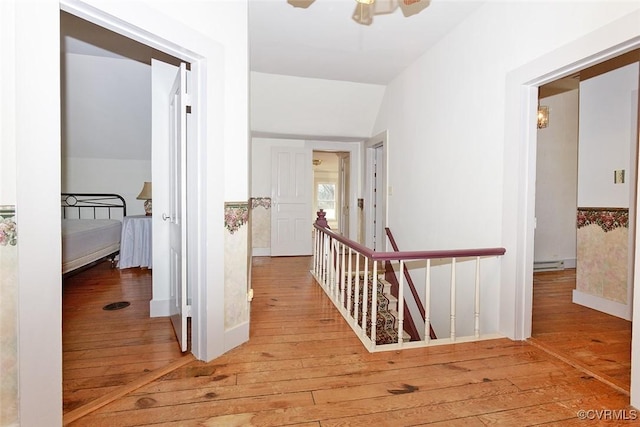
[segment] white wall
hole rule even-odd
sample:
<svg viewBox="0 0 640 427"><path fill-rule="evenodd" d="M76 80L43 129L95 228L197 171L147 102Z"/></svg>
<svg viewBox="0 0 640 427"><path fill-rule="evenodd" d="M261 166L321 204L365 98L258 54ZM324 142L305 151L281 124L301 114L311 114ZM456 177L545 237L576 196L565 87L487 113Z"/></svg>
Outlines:
<svg viewBox="0 0 640 427"><path fill-rule="evenodd" d="M6 0L0 18L3 37L7 31L10 49L3 50L2 73L2 89L8 89L9 106L3 103L1 124L14 123L3 135L2 147L15 148L17 166L15 172L16 196L21 232L19 254L19 379L21 426L59 426L62 418L61 377L61 302L59 210L60 178L60 45L59 40L60 4L59 0L41 0L34 2ZM202 202L202 223L221 225L206 228L201 238L206 244L206 252L199 254L208 267L203 273L206 287L198 297L207 311L206 325L196 333L209 338L200 356L209 359L225 351L224 320L224 293L219 284L223 282L224 243L223 232L224 197L246 198L248 169L247 145L248 121L247 32L246 1L220 2L176 1L158 3L149 1L119 2L89 0L85 2L72 2L76 6L91 5L98 14L105 13L162 38L189 51L201 54L208 64L203 71L207 78L206 92L201 95L207 110L202 111L207 127L206 139L211 150L201 150L201 160L207 172L200 191L207 193ZM16 13L3 13L13 7Z"/></svg>
<svg viewBox="0 0 640 427"><path fill-rule="evenodd" d="M353 137L364 139L370 136L375 116L386 87L379 85L286 76L251 72L251 129L254 134L289 135L297 135L301 138L318 139L325 137Z"/></svg>
<svg viewBox="0 0 640 427"><path fill-rule="evenodd" d="M15 147L15 170L11 180L15 182L15 197L19 238L18 255L18 307L19 403L20 425L27 426L59 425L62 418L61 298L60 201L60 107L59 1L55 0L27 2L7 0L0 15L0 24L12 47L2 53L2 86L11 105L3 105L2 114L3 133L2 146Z"/></svg>
<svg viewBox="0 0 640 427"><path fill-rule="evenodd" d="M248 164L249 140L249 80L247 14L247 0L233 0L191 1L185 4L180 0L172 0L164 2L145 0L152 7L195 30L224 47L224 60L219 64L208 64L223 66L224 79L215 83L210 81L208 86L209 96L222 97L224 113L220 112L223 128L213 128L209 137L211 141L208 149L220 165L224 181L212 177L212 184L218 186L223 182L224 201L248 201L249 182ZM217 134L224 128L224 134ZM222 156L225 163L219 162Z"/></svg>
<svg viewBox="0 0 640 427"><path fill-rule="evenodd" d="M638 63L634 63L584 81L580 82L579 162L578 173L578 207L611 207L628 208L630 200L630 189L634 182L630 163L634 158L632 148L636 146L637 123L636 108L638 101ZM614 183L614 170L625 170L625 182L621 184Z"/></svg>
<svg viewBox="0 0 640 427"><path fill-rule="evenodd" d="M144 214L144 201L136 199L142 188L145 181L151 181L151 160L128 160L93 158L64 158L62 162L62 192L116 193L124 197L127 204L127 215L139 215Z"/></svg>
<svg viewBox="0 0 640 427"><path fill-rule="evenodd" d="M148 64L123 58L104 57L65 53L62 68L63 72L62 149L62 169L61 186L63 192L116 193L125 197L128 215L144 214L143 202L136 199L145 181L151 181L151 70Z"/></svg>
<svg viewBox="0 0 640 427"><path fill-rule="evenodd" d="M536 219L534 261L538 262L563 260L567 268L575 268L576 256L576 223L578 144L578 108L579 90L575 90L540 99L540 104L549 107L550 120L548 127L537 131L536 196Z"/></svg>
<svg viewBox="0 0 640 427"><path fill-rule="evenodd" d="M518 286L524 286L516 275L520 273L520 265L516 266L517 244L522 228L518 223L524 188L519 183L529 164L526 155L518 151L518 141L511 135L506 139L505 134L512 126L519 137L523 131L519 120L506 119L512 111L504 107L509 98L509 74L540 57L639 8L637 4L619 2L488 2L393 81L387 88L374 132L389 130L389 186L393 187L393 195L388 198L390 228L404 249L437 249L505 246L508 254L500 260L484 262L482 269L483 300L492 314L487 314L485 332L499 331L510 337L520 337L520 319L516 318L519 306L525 298ZM542 65L558 63L557 55ZM508 275L500 279L503 267ZM540 22L545 22L544 31L540 31ZM516 118L532 117L521 113Z"/></svg>
<svg viewBox="0 0 640 427"><path fill-rule="evenodd" d="M0 57L0 205L15 205L16 199L16 155L15 124L15 70L10 61L15 58L14 27L15 23L13 2L3 1L0 5L0 51L4 53Z"/></svg>
<svg viewBox="0 0 640 427"><path fill-rule="evenodd" d="M84 157L95 158L151 160L151 70L149 65L132 60L74 54L67 53L64 57L63 140L63 156L79 158Z"/></svg>

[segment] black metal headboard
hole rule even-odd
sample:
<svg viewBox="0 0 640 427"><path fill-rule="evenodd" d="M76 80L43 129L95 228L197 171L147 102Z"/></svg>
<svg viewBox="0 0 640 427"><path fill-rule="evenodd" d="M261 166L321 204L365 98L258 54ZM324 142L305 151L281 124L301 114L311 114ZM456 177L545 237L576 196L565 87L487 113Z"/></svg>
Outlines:
<svg viewBox="0 0 640 427"><path fill-rule="evenodd" d="M61 198L62 218L93 219L111 218L122 219L126 214L126 203L123 197L117 194L87 193L62 193ZM118 215L111 215L117 211Z"/></svg>

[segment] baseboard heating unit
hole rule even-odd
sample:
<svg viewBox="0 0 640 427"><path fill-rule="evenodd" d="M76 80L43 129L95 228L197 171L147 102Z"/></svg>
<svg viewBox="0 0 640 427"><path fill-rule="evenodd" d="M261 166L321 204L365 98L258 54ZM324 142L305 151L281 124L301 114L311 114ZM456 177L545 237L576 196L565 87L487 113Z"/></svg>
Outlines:
<svg viewBox="0 0 640 427"><path fill-rule="evenodd" d="M546 271L563 270L565 269L564 260L558 260L554 261L542 261L534 262L534 269L533 267L534 272Z"/></svg>

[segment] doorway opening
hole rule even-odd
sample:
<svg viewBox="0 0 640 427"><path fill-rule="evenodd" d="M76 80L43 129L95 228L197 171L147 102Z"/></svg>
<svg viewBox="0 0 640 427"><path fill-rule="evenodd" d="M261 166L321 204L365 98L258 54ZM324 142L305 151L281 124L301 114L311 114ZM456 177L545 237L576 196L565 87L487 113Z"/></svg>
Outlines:
<svg viewBox="0 0 640 427"><path fill-rule="evenodd" d="M318 210L323 209L326 213L326 218L331 229L345 236L349 236L350 194L350 152L313 151L313 221Z"/></svg>
<svg viewBox="0 0 640 427"><path fill-rule="evenodd" d="M540 86L538 103L548 108L549 122L537 130L535 223L533 267L532 341L594 374L625 393L630 393L631 337L631 311L633 301L636 191L638 127L638 69L640 51L635 50L574 73L569 76ZM631 134L623 140L622 148L614 142L615 137L604 138L608 155L592 155L601 143L594 141L594 127L605 136L609 125L597 124L599 118L590 116L596 109L605 107L601 115L608 122L617 123L616 135ZM635 93L616 106L612 93L620 89ZM604 168L608 169L604 173L602 187L588 180ZM629 88L615 88L624 80L619 71L631 73ZM613 171L619 168L626 171L626 185L620 181ZM600 230L599 219L604 216L614 221ZM607 281L594 288L598 276L607 276ZM611 154L616 155L611 172L607 173L612 161ZM620 193L617 201L609 198L616 191ZM622 70L626 66L635 67L635 78L632 69ZM604 261L610 254L617 254L614 258ZM596 220L582 221L585 216ZM578 154L579 140L582 152ZM580 331L576 334L577 323Z"/></svg>
<svg viewBox="0 0 640 427"><path fill-rule="evenodd" d="M83 19L73 11L60 10L61 66L62 190L88 193L105 192L122 194L129 201L129 214L144 213L141 206L136 206L136 195L142 182L151 181L155 160L153 155L151 134L152 122L151 61L156 58L174 68L185 61ZM77 338L73 342L67 334L63 337L63 354L84 349L84 354L103 353L104 365L114 364L109 376L118 375L119 370L136 370L135 363L140 364L138 375L133 375L131 381L138 379L140 374L169 364L182 355L180 351L167 351L166 356L155 359L136 353L142 347L165 347L176 344L169 318L151 318L153 310L150 306L156 287L153 280L166 274L152 275L151 270L135 269L104 271L104 266L97 266L91 274L103 278L108 275L109 284L119 288L127 299L133 298L138 301L119 313L119 319L110 328L122 339L112 340L105 334L101 339L99 332L81 342ZM63 411L67 414L113 390L114 379L106 376L78 381L77 376L97 371L80 367L75 370L63 362ZM154 203L156 218L162 217L162 188L156 180L154 184ZM154 230L155 253L164 239ZM120 384L128 377L120 371ZM94 286L89 287L97 293L105 290ZM137 363L120 362L128 357ZM73 279L77 282L84 277L79 275ZM161 268L161 263L155 263L154 269ZM88 317L93 315L87 310L83 310ZM160 330L167 329L160 333L150 332ZM70 356L66 360L77 360Z"/></svg>

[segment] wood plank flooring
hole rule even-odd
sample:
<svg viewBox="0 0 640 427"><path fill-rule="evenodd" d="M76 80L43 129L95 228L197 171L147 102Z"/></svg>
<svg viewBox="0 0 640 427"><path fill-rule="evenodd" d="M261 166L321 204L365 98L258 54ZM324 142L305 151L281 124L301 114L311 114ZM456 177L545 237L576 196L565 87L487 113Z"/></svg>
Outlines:
<svg viewBox="0 0 640 427"><path fill-rule="evenodd" d="M278 258L254 258L252 268L254 299L252 304L250 341L208 363L193 361L121 397L92 413L69 424L73 426L134 426L145 425L178 426L412 426L429 424L446 426L523 425L583 425L576 415L579 410L625 410L632 416L628 396L526 342L515 342L505 339L372 354L367 352L308 272L311 260L307 257L282 257ZM588 425L614 425L595 420Z"/></svg>
<svg viewBox="0 0 640 427"><path fill-rule="evenodd" d="M534 275L533 298L532 343L537 344L581 368L587 370L600 379L606 381L628 393L630 389L631 349L631 322L571 302L576 279L575 268L559 271L539 272Z"/></svg>
<svg viewBox="0 0 640 427"><path fill-rule="evenodd" d="M63 413L67 414L137 379L182 357L168 318L149 318L149 304L151 297L151 270L135 268L121 270L111 267L110 262L102 262L96 266L63 280ZM104 305L125 300L130 303L129 307L112 311L103 310Z"/></svg>

